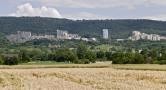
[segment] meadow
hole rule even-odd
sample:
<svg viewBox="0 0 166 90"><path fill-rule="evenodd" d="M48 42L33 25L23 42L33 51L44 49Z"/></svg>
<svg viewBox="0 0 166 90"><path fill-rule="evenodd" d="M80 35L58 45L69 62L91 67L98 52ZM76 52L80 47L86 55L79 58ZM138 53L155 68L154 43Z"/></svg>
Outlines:
<svg viewBox="0 0 166 90"><path fill-rule="evenodd" d="M165 73L166 66L164 65L114 65L103 63L99 63L95 64L65 64L43 65L27 65L5 66L0 66L0 90L166 90L166 71ZM139 67L144 67L142 68Z"/></svg>

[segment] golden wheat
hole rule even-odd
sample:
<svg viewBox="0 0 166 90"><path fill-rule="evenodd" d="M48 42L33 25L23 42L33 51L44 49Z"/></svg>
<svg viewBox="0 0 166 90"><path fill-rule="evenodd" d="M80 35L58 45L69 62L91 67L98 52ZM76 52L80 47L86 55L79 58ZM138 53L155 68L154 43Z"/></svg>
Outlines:
<svg viewBox="0 0 166 90"><path fill-rule="evenodd" d="M118 70L110 68L48 68L44 69L45 68L41 69L0 69L0 90L166 90L166 72L162 71L151 71L131 70Z"/></svg>

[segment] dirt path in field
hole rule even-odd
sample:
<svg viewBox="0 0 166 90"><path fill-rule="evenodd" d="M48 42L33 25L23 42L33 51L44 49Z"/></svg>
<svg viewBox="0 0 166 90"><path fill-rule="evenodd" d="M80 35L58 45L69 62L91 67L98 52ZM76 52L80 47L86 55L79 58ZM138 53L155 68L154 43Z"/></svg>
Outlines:
<svg viewBox="0 0 166 90"><path fill-rule="evenodd" d="M49 68L45 69L0 69L0 90L166 90L166 72L162 71L151 71L131 70L117 70L109 68Z"/></svg>

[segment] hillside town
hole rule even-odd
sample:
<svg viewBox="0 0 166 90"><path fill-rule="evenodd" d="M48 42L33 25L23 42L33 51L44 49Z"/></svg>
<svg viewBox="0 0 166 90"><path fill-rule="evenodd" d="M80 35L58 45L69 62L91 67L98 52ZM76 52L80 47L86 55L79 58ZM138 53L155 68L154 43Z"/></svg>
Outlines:
<svg viewBox="0 0 166 90"><path fill-rule="evenodd" d="M61 30L57 30L57 35L55 36L56 35L51 35L43 34L45 35L41 34L41 35L32 34L32 32L22 31L17 31L17 33L15 34L11 34L6 36L6 37L10 42L17 43L22 43L33 40L37 39L38 40L42 39L53 40L80 40L89 42L90 40L90 42L93 41L97 41L97 39L95 38L88 38L82 37L77 34L72 34L67 32L69 31Z"/></svg>
<svg viewBox="0 0 166 90"><path fill-rule="evenodd" d="M51 40L55 39L55 36L53 35L32 35L32 33L31 32L23 31L17 31L17 33L15 34L11 34L6 36L6 37L10 42L17 43L24 43L24 42L36 39L46 39Z"/></svg>
<svg viewBox="0 0 166 90"><path fill-rule="evenodd" d="M17 33L15 34L11 34L6 36L6 37L10 42L17 43L23 43L27 41L35 40L35 39L39 40L40 39L55 40L80 40L89 42L96 41L98 40L95 37L91 38L89 38L83 37L77 34L72 34L65 30L57 30L57 35L39 34L41 35L33 34L31 33L33 32L23 31L17 31ZM161 36L157 34L151 34L143 33L139 31L134 31L130 34L132 35L126 40L138 41L136 40L146 40L155 41L166 40L166 37L165 36ZM109 35L110 37L108 30L109 29L103 29L102 32L102 38L105 39L109 39ZM115 39L118 41L123 41L127 39L125 39Z"/></svg>

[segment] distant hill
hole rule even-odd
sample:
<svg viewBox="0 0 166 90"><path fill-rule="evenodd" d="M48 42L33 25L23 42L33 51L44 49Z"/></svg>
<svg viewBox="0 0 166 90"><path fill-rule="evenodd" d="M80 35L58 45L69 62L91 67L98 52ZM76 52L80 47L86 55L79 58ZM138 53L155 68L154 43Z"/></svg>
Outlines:
<svg viewBox="0 0 166 90"><path fill-rule="evenodd" d="M94 36L98 37L102 35L102 29L106 28L109 29L109 33L113 36L110 37L115 38L127 38L131 32L135 30L148 33L154 33L162 35L166 35L166 22L162 21L145 20L141 19L135 20L127 20L129 19L123 20L76 20L62 19L50 18L32 17L0 17L0 32L7 34L15 33L17 31L30 31L34 33L37 33L56 34L56 30L59 29L66 30L70 32L71 33L77 33L81 35L90 36Z"/></svg>

